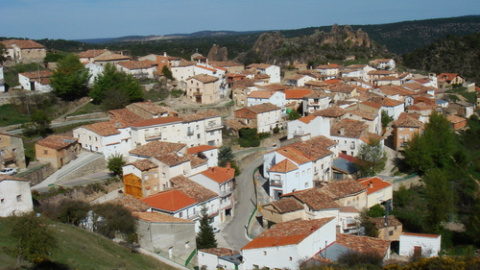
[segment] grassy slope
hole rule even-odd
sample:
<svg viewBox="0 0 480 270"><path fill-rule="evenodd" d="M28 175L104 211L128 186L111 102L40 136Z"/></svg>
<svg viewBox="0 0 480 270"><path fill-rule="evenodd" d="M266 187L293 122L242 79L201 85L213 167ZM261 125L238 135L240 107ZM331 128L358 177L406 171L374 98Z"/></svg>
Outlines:
<svg viewBox="0 0 480 270"><path fill-rule="evenodd" d="M137 253L133 253L126 249L97 234L91 233L79 228L60 223L52 222L51 228L57 237L59 247L53 254L52 261L65 264L74 269L115 269L119 268L126 269L175 269L150 257L142 255ZM15 241L9 236L12 229L9 221L4 218L0 218L0 260L1 262L0 269L5 269L16 266L16 259L4 253L4 247L13 246Z"/></svg>

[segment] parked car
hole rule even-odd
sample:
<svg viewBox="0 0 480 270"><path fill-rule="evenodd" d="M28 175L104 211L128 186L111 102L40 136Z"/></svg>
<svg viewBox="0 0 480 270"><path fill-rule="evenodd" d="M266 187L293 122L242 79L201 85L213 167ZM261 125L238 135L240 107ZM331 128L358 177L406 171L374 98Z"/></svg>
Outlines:
<svg viewBox="0 0 480 270"><path fill-rule="evenodd" d="M0 174L9 175L15 175L17 172L18 171L14 168L5 168L1 170L0 169Z"/></svg>

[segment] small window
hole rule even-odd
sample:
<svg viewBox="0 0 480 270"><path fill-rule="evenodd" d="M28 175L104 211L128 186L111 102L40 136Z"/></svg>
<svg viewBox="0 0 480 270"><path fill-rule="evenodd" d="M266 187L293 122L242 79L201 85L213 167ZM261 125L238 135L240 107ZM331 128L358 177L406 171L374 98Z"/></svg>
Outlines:
<svg viewBox="0 0 480 270"><path fill-rule="evenodd" d="M22 196L21 195L17 195L16 198L17 202L21 202L22 200Z"/></svg>
<svg viewBox="0 0 480 270"><path fill-rule="evenodd" d="M48 154L48 150L44 150L44 153L45 155Z"/></svg>
<svg viewBox="0 0 480 270"><path fill-rule="evenodd" d="M267 252L265 251L262 252L264 253L262 254L267 255Z"/></svg>
<svg viewBox="0 0 480 270"><path fill-rule="evenodd" d="M394 231L389 231L389 236L392 236L394 233Z"/></svg>
<svg viewBox="0 0 480 270"><path fill-rule="evenodd" d="M5 200L5 199L2 198L0 201L1 204L3 204Z"/></svg>
<svg viewBox="0 0 480 270"><path fill-rule="evenodd" d="M185 244L185 248L189 248L190 247L189 242L188 240Z"/></svg>
<svg viewBox="0 0 480 270"><path fill-rule="evenodd" d="M291 257L289 257L289 260L292 261L294 259Z"/></svg>

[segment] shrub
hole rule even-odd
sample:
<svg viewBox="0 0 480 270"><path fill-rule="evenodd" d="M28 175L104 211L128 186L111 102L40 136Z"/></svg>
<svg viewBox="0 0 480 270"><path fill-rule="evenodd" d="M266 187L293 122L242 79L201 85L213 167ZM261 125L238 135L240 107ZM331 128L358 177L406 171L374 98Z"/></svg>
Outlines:
<svg viewBox="0 0 480 270"><path fill-rule="evenodd" d="M273 130L274 135L275 134L278 134L280 132L280 128L279 127L275 127Z"/></svg>

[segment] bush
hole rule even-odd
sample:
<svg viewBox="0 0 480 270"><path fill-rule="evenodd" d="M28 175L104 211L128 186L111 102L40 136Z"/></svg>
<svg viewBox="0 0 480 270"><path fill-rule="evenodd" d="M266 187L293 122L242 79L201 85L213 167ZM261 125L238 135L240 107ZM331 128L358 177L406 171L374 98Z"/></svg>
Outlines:
<svg viewBox="0 0 480 270"><path fill-rule="evenodd" d="M59 206L57 210L58 220L64 223L68 223L77 226L86 218L88 213L92 209L88 203L82 201L78 201L67 199L63 199L65 200L60 201Z"/></svg>
<svg viewBox="0 0 480 270"><path fill-rule="evenodd" d="M369 266L380 267L382 264L383 259L381 255L376 253L367 253L363 254L354 252L345 252L345 253L339 256L338 258L338 262L342 264L346 264L349 268L356 266L363 265L362 269L368 269L367 267Z"/></svg>
<svg viewBox="0 0 480 270"><path fill-rule="evenodd" d="M114 175L118 176L122 175L123 171L122 166L126 164L126 161L122 154L115 154L108 159L107 163L107 167Z"/></svg>
<svg viewBox="0 0 480 270"><path fill-rule="evenodd" d="M271 134L267 132L263 132L265 133L259 133L258 136L260 140L267 138L271 136Z"/></svg>
<svg viewBox="0 0 480 270"><path fill-rule="evenodd" d="M240 137L239 142L239 143L241 147L257 147L260 145L260 141L259 137L257 133L257 129L255 128L253 129L243 128L239 130Z"/></svg>
<svg viewBox="0 0 480 270"><path fill-rule="evenodd" d="M136 220L126 208L120 205L107 203L103 204L95 205L93 209L94 215L94 230L99 233L111 239L113 239L118 234L126 238L128 242L132 242L135 238L136 224Z"/></svg>
<svg viewBox="0 0 480 270"><path fill-rule="evenodd" d="M280 132L280 128L279 127L275 127L273 130L274 135L275 134L278 134Z"/></svg>

